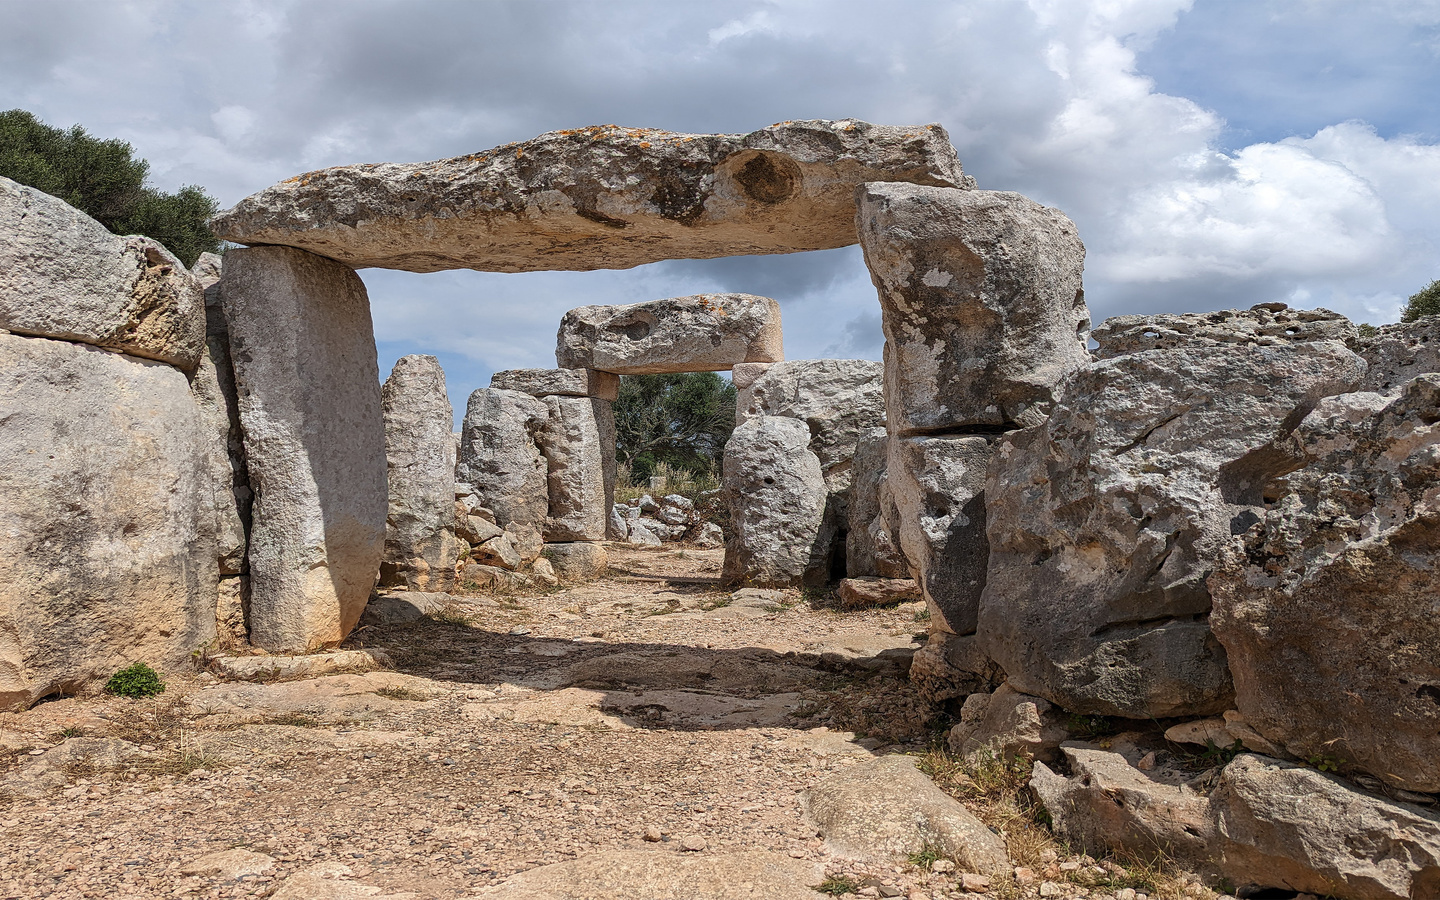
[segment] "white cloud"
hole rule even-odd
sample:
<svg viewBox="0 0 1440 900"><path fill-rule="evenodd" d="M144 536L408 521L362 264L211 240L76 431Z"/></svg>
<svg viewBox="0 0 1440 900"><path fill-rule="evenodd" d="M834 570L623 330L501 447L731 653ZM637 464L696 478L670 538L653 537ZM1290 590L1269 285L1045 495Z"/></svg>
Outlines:
<svg viewBox="0 0 1440 900"><path fill-rule="evenodd" d="M1163 93L1137 65L1137 56L1183 19L1189 0L939 0L879 6L868 2L581 3L267 2L212 4L174 0L143 4L0 4L0 108L23 105L53 123L126 138L149 160L162 187L201 183L227 203L297 172L334 163L435 158L479 150L553 128L608 122L700 131L747 130L786 118L855 116L895 124L941 121L982 188L1022 191L1071 215L1088 247L1087 293L1097 314L1238 305L1279 298L1328 305L1372 322L1394 315L1402 298L1440 272L1440 149L1421 138L1382 135L1360 122L1316 122L1314 134L1222 148L1223 118L1189 98ZM377 331L394 349L441 350L478 379L487 367L548 364L560 312L587 302L628 302L703 289L770 291L784 306L788 355L879 354L875 297L854 250L793 259L659 265L613 274L393 276L365 273L376 299ZM1440 19L1428 2L1379 4L1370 15L1432 27ZM1264 0L1283 16L1291 0ZM1310 15L1326 3L1300 0Z"/></svg>

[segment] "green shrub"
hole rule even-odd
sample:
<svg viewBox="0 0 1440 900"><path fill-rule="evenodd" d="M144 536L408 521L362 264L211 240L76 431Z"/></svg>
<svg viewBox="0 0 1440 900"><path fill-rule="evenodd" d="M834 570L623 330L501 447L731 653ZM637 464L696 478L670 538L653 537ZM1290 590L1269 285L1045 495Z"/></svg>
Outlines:
<svg viewBox="0 0 1440 900"><path fill-rule="evenodd" d="M143 662L138 662L112 675L106 684L104 690L115 695L136 698L158 695L165 690L165 685L156 671Z"/></svg>
<svg viewBox="0 0 1440 900"><path fill-rule="evenodd" d="M1431 282L1425 287L1409 297L1401 318L1402 322L1411 322L1423 316L1440 314L1440 278Z"/></svg>

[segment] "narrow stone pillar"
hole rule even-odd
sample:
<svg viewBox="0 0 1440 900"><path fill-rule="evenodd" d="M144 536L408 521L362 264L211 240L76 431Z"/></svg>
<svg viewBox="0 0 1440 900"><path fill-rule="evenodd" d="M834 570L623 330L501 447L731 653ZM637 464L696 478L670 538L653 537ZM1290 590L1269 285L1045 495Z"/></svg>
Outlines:
<svg viewBox="0 0 1440 900"><path fill-rule="evenodd" d="M251 580L251 643L271 651L301 651L338 642L356 625L376 581L384 545L387 499L384 430L375 344L366 288L352 269L335 261L294 248L260 247L228 251L222 275L222 295L230 338L250 482L255 495L249 557Z"/></svg>
<svg viewBox="0 0 1440 900"><path fill-rule="evenodd" d="M997 435L1042 423L1054 405L1057 385L1088 360L1089 317L1082 288L1084 248L1070 219L1019 194L880 183L866 185L857 192L857 234L879 296L886 342L884 390L889 444L886 482L898 511L899 543L931 609L931 630L962 635L974 633L989 562L984 488L987 464Z"/></svg>
<svg viewBox="0 0 1440 900"><path fill-rule="evenodd" d="M400 358L382 388L389 498L385 552L381 567L381 584L404 585L415 591L447 592L453 587L461 543L455 532L454 499L456 448L453 438L453 410L447 396L444 372L435 356L411 355Z"/></svg>

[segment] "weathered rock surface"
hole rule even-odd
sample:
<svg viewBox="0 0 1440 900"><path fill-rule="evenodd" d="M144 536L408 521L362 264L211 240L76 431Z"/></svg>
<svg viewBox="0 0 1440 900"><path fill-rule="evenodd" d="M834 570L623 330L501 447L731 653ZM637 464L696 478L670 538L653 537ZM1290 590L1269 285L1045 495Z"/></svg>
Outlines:
<svg viewBox="0 0 1440 900"><path fill-rule="evenodd" d="M245 572L252 497L244 454L237 393L219 284L222 262L217 254L203 253L191 271L204 291L205 328L205 348L191 381L192 394L208 422L213 437L210 449L219 570L221 575L237 575Z"/></svg>
<svg viewBox="0 0 1440 900"><path fill-rule="evenodd" d="M897 511L900 546L921 587L931 613L930 628L963 635L975 632L981 594L985 587L989 547L986 536L985 476L987 464L995 446L992 439L985 436L913 437L890 439L886 480Z"/></svg>
<svg viewBox="0 0 1440 900"><path fill-rule="evenodd" d="M738 390L736 425L756 416L786 416L804 421L812 435L810 447L820 461L832 494L843 494L851 483L851 465L863 431L884 425L883 364L867 360L842 360L825 359L776 362L771 365L747 387Z"/></svg>
<svg viewBox="0 0 1440 900"><path fill-rule="evenodd" d="M502 900L611 900L620 896L632 900L671 900L680 896L692 900L745 900L762 897L772 900L814 900L818 895L810 889L824 880L824 863L789 858L772 853L755 851L726 854L680 855L673 852L620 850L592 853L575 860L535 868L511 876L489 895Z"/></svg>
<svg viewBox="0 0 1440 900"><path fill-rule="evenodd" d="M1214 630L1227 652L1236 687L1236 706L1248 724L1270 741L1302 760L1317 755L1340 759L1399 788L1425 792L1440 791L1440 424L1440 374L1422 374L1405 383L1393 397L1364 391L1324 399L1276 449L1298 469L1265 482L1262 518L1227 550L1208 583L1215 597Z"/></svg>
<svg viewBox="0 0 1440 900"><path fill-rule="evenodd" d="M249 558L251 579L251 642L270 651L305 650L341 641L357 622L377 578L384 546L387 505L384 428L377 361L367 293L356 273L337 262L290 248L268 247L229 251L220 283L235 370L251 486L255 493Z"/></svg>
<svg viewBox="0 0 1440 900"><path fill-rule="evenodd" d="M577 582L593 580L602 576L608 565L608 556L604 548L598 543L580 542L570 543L547 543L542 551L542 559L548 559L559 579L566 582Z"/></svg>
<svg viewBox="0 0 1440 900"><path fill-rule="evenodd" d="M118 350L130 355L163 361L192 372L205 349L205 313L201 285L170 252L152 238L115 236L92 218L60 199L0 176L0 234L7 236L0 244L0 328L22 335L58 338Z"/></svg>
<svg viewBox="0 0 1440 900"><path fill-rule="evenodd" d="M989 753L996 758L1008 760L1018 758L1053 761L1062 742L1069 738L1062 713L1045 700L1020 694L1006 682L993 693L974 693L968 697L961 710L961 721L952 728L946 740L954 753L965 756Z"/></svg>
<svg viewBox="0 0 1440 900"><path fill-rule="evenodd" d="M856 578L848 578L840 581L836 593L843 609L865 609L918 599L923 595L918 584L912 579L895 579L863 576Z"/></svg>
<svg viewBox="0 0 1440 900"><path fill-rule="evenodd" d="M1336 341L1267 346L1220 344L1140 352L1093 363L1074 375L1047 423L1001 439L986 482L990 560L978 627L988 651L1019 690L1047 699L1073 712L1146 718L1220 713L1233 695L1224 650L1210 632L1211 597L1204 584L1223 547L1264 513L1261 492L1275 459L1265 448L1322 397L1350 389L1365 371L1361 360Z"/></svg>
<svg viewBox="0 0 1440 900"><path fill-rule="evenodd" d="M592 397L613 402L618 399L619 387L619 376L612 373L583 368L537 369L508 370L493 373L490 384L492 388L518 391L537 397L559 396L580 397Z"/></svg>
<svg viewBox="0 0 1440 900"><path fill-rule="evenodd" d="M220 577L215 608L216 642L221 650L231 650L247 645L249 629L249 577L245 575Z"/></svg>
<svg viewBox="0 0 1440 900"><path fill-rule="evenodd" d="M73 693L141 658L161 670L187 665L189 654L214 638L218 578L207 423L191 396L185 375L172 367L72 343L0 333L0 524L0 709L18 709L55 692Z"/></svg>
<svg viewBox="0 0 1440 900"><path fill-rule="evenodd" d="M1440 316L1427 316L1413 322L1382 326L1374 334L1352 341L1352 346L1365 360L1369 367L1357 390L1392 393L1419 374L1440 372Z"/></svg>
<svg viewBox="0 0 1440 900"><path fill-rule="evenodd" d="M757 417L736 428L726 445L723 459L724 487L732 524L727 542L724 569L726 579L761 586L787 586L800 583L813 569L814 544L823 518L827 493L818 457L808 449L810 434L804 423L789 417ZM822 579L829 573L821 571L815 577Z"/></svg>
<svg viewBox="0 0 1440 900"><path fill-rule="evenodd" d="M863 429L858 436L853 459L846 542L846 573L852 577L877 576L888 578L911 578L911 573L892 528L893 500L886 477L888 453L888 435L883 427Z"/></svg>
<svg viewBox="0 0 1440 900"><path fill-rule="evenodd" d="M695 545L702 549L715 549L723 546L725 539L723 530L716 524L709 522L704 522L697 527L692 540Z"/></svg>
<svg viewBox="0 0 1440 900"><path fill-rule="evenodd" d="M548 411L545 423L535 437L547 464L547 512L543 529L545 539L552 542L605 540L616 476L614 412L610 401L583 397L547 396L542 400Z"/></svg>
<svg viewBox="0 0 1440 900"><path fill-rule="evenodd" d="M1301 341L1350 340L1356 336L1356 326L1342 315L1323 309L1308 310L1290 309L1283 302L1261 303L1247 310L1222 310L1205 313L1131 315L1112 317L1094 330L1091 335L1099 345L1095 355L1102 359L1139 352L1190 347L1238 345L1251 346L1284 346Z"/></svg>
<svg viewBox="0 0 1440 900"><path fill-rule="evenodd" d="M227 880L237 880L244 876L264 874L274 869L276 862L274 858L269 855L239 848L229 849L206 854L182 865L179 872L183 875L189 875L217 877Z"/></svg>
<svg viewBox="0 0 1440 900"><path fill-rule="evenodd" d="M985 653L976 635L956 635L943 631L931 630L926 644L915 653L908 677L924 697L933 703L938 704L977 692L988 692L1004 677Z"/></svg>
<svg viewBox="0 0 1440 900"><path fill-rule="evenodd" d="M1207 797L1161 772L1145 772L1131 765L1122 755L1079 742L1068 742L1062 746L1072 777L1059 776L1041 761L1035 764L1030 785L1050 815L1055 833L1096 857L1118 852L1132 854L1138 858L1152 858L1158 853L1191 865L1207 860L1217 833Z"/></svg>
<svg viewBox="0 0 1440 900"><path fill-rule="evenodd" d="M970 191L899 184L875 184L858 191L857 226L867 265L879 292L886 343L885 392L891 433L902 434L980 425L1006 429L1038 425L1053 404L1055 386L1070 372L1089 361L1086 338L1090 322L1081 284L1084 250L1074 225L1064 214L1011 192Z"/></svg>
<svg viewBox="0 0 1440 900"><path fill-rule="evenodd" d="M554 132L482 153L428 163L341 166L294 177L246 199L211 222L217 236L240 243L295 245L358 267L384 267L423 272L462 268L501 272L625 268L666 259L779 253L839 247L854 243L854 189L859 183L902 180L947 187L968 184L945 131L938 126L878 126L847 119L785 122L745 135L697 135L608 126Z"/></svg>
<svg viewBox="0 0 1440 900"><path fill-rule="evenodd" d="M547 463L537 444L538 436L548 423L550 411L544 402L523 392L493 389L477 389L470 396L463 425L456 479L473 485L487 507L494 512L497 524L503 527L511 524L542 525L548 511Z"/></svg>
<svg viewBox="0 0 1440 900"><path fill-rule="evenodd" d="M362 617L364 623L378 625L405 624L417 621L425 616L439 613L455 605L458 601L449 593L437 592L411 591L410 590L378 595L370 600Z"/></svg>
<svg viewBox="0 0 1440 900"><path fill-rule="evenodd" d="M737 363L782 361L783 343L780 306L772 299L747 294L727 293L696 295L617 306L583 306L568 311L562 319L557 338L557 363L564 368L590 368L618 374L655 374L729 370Z"/></svg>
<svg viewBox="0 0 1440 900"><path fill-rule="evenodd" d="M1258 756L1240 755L1226 767L1211 800L1216 812L1222 870L1232 882L1362 900L1412 900L1440 896L1440 817L1433 811L1359 792L1340 779L1308 768Z"/></svg>
<svg viewBox="0 0 1440 900"><path fill-rule="evenodd" d="M862 430L885 423L881 364L866 360L805 360L773 363L746 387L738 391L736 413L737 425L757 416L784 416L803 421L811 433L809 447L820 462L828 493L825 515L815 541L816 555L815 567L829 571L835 568L830 560L845 556L852 481L852 464Z"/></svg>
<svg viewBox="0 0 1440 900"><path fill-rule="evenodd" d="M1003 841L919 771L912 756L888 756L862 761L800 793L801 807L825 839L827 849L834 854L878 864L888 864L925 849L935 849L965 871L997 875L1011 872Z"/></svg>
<svg viewBox="0 0 1440 900"><path fill-rule="evenodd" d="M453 411L446 392L444 372L435 356L411 355L400 358L382 388L389 501L384 555L381 565L381 584L390 585L404 584L412 590L446 592L453 586L461 545L455 530L454 488L456 464L455 447L452 435Z"/></svg>

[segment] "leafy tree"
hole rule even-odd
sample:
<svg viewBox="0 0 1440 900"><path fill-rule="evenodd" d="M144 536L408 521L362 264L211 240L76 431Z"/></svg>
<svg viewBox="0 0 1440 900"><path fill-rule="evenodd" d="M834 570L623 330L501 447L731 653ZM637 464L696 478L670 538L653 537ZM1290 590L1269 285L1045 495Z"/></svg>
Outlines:
<svg viewBox="0 0 1440 900"><path fill-rule="evenodd" d="M166 193L147 186L149 162L135 158L132 145L117 139L102 140L91 136L79 124L65 130L48 126L27 111L14 109L0 112L0 175L57 197L93 217L114 234L143 234L161 242L187 266L193 265L201 252L218 252L220 245L205 223L218 209L217 202L197 186L184 186L176 194Z"/></svg>
<svg viewBox="0 0 1440 900"><path fill-rule="evenodd" d="M1440 279L1431 281L1428 285L1409 297L1401 318L1403 322L1411 322L1423 316L1440 314Z"/></svg>
<svg viewBox="0 0 1440 900"><path fill-rule="evenodd" d="M718 473L724 446L734 428L736 393L734 385L712 372L678 374L622 376L618 401L614 404L618 460L629 465L635 476L648 479L659 462L698 475Z"/></svg>

